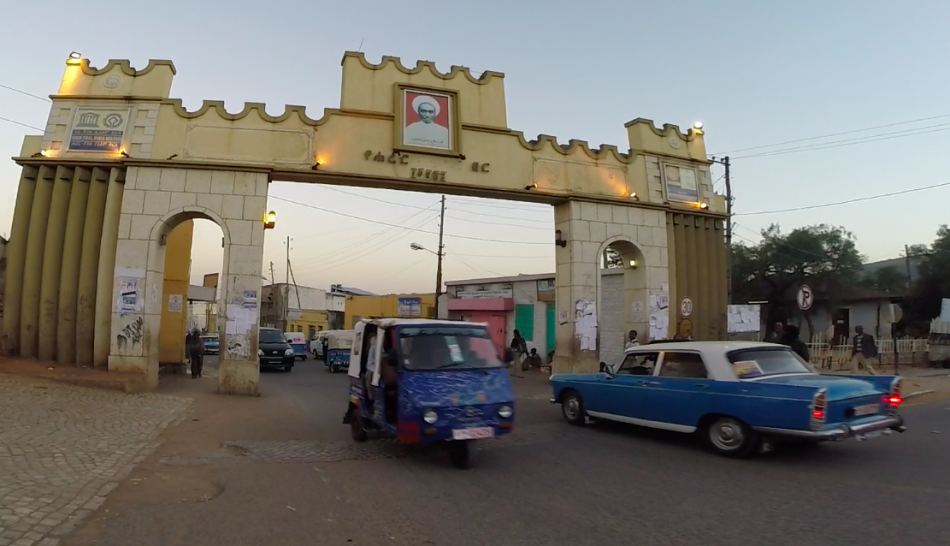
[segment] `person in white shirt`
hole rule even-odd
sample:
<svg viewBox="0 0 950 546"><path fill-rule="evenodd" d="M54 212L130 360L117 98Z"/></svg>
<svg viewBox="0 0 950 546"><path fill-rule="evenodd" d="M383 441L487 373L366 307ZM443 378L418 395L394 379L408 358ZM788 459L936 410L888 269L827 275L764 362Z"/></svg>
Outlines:
<svg viewBox="0 0 950 546"><path fill-rule="evenodd" d="M369 349L367 355L366 386L368 398L375 399L375 389L372 384L372 383L376 368L376 337L374 334L369 341Z"/></svg>
<svg viewBox="0 0 950 546"><path fill-rule="evenodd" d="M638 340L638 332L635 330L631 330L628 335L628 340L624 347L625 350L634 347L641 345Z"/></svg>
<svg viewBox="0 0 950 546"><path fill-rule="evenodd" d="M440 105L432 96L420 95L414 98L412 102L412 108L419 116L420 120L407 126L404 131L404 144L445 149L450 149L449 129L436 123L435 119L440 112Z"/></svg>

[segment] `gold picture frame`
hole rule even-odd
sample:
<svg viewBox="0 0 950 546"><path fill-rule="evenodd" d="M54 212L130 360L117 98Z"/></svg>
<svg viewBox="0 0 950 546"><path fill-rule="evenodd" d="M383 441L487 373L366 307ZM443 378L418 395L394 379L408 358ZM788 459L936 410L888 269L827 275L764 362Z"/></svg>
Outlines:
<svg viewBox="0 0 950 546"><path fill-rule="evenodd" d="M423 154L457 157L461 155L461 124L459 114L458 91L397 83L394 88L394 150Z"/></svg>

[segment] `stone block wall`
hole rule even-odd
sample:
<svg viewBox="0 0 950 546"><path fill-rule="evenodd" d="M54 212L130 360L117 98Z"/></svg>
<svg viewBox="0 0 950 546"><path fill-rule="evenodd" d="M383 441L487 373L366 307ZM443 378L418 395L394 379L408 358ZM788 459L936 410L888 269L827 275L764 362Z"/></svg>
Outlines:
<svg viewBox="0 0 950 546"><path fill-rule="evenodd" d="M240 316L242 327L222 332L221 367L218 384L224 392L257 393L257 320L259 313L264 232L262 220L266 209L267 177L264 173L140 167L130 167L127 174L120 216L113 291L114 302L109 370L144 372L157 379L159 348L159 328L164 298L162 294L165 260L165 240L175 226L188 219L205 218L221 226L225 244L221 280L222 303L219 307L219 327L224 331L229 311ZM241 366L236 376L228 373L228 361L252 363ZM257 301L250 303L245 299L245 292L253 292ZM244 316L253 313L253 321Z"/></svg>

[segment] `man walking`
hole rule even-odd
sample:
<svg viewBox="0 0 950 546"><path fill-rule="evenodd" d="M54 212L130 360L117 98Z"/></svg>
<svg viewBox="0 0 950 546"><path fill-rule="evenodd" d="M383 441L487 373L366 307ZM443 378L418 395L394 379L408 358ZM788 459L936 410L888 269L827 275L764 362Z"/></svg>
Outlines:
<svg viewBox="0 0 950 546"><path fill-rule="evenodd" d="M513 332L513 338L510 344L510 348L513 350L514 361L519 367L526 356L527 352L527 347L526 342L517 329Z"/></svg>
<svg viewBox="0 0 950 546"><path fill-rule="evenodd" d="M853 339L852 356L850 362L850 369L851 373L857 373L858 368L862 366L872 375L877 375L873 367L873 363L877 361L878 351L874 337L869 334L865 334L862 326L858 325L855 329L856 334Z"/></svg>
<svg viewBox="0 0 950 546"><path fill-rule="evenodd" d="M195 330L192 335L192 341L189 347L191 362L191 373L193 378L201 378L203 365L204 343L197 330Z"/></svg>

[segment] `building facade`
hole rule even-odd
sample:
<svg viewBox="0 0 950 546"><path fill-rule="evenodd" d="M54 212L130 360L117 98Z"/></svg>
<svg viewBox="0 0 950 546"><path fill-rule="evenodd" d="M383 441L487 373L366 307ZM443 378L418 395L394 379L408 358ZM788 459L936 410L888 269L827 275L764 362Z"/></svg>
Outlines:
<svg viewBox="0 0 950 546"><path fill-rule="evenodd" d="M523 336L529 349L535 348L544 360L555 349L557 318L555 300L556 288L555 273L462 280L446 282L446 310L448 319L486 323L500 354L509 346L516 329ZM601 269L601 309L597 334L599 359L606 362L619 362L627 335L624 319L624 278L622 269Z"/></svg>
<svg viewBox="0 0 950 546"><path fill-rule="evenodd" d="M310 338L316 331L329 329L328 310L328 301L329 295L326 290L283 283L262 286L262 293L260 319L259 325L266 327L277 328L284 332L303 332Z"/></svg>
<svg viewBox="0 0 950 546"><path fill-rule="evenodd" d="M345 302L345 329L353 329L356 323L363 318L386 318L390 317L407 318L435 318L436 314L435 294L414 294L400 294L363 296L355 295L347 296Z"/></svg>

